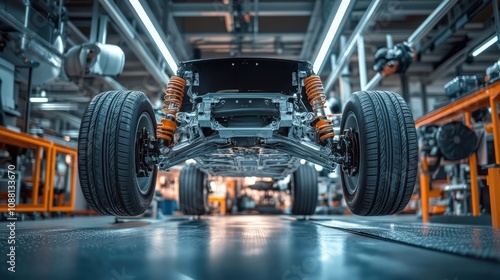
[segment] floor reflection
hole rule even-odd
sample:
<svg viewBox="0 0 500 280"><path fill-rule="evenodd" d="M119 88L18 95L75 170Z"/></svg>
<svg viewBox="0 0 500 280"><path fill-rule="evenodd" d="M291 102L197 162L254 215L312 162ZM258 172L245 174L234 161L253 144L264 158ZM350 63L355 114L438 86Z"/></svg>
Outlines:
<svg viewBox="0 0 500 280"><path fill-rule="evenodd" d="M19 269L16 273L18 279L200 279L295 279L403 279L413 275L417 278L452 279L457 275L464 279L500 279L500 272L495 263L447 254L392 242L321 225L311 221L299 221L283 216L235 216L231 217L204 217L200 220L179 219L160 221L137 221L114 225L108 220L92 218L71 221L63 220L53 220L41 227L30 227L29 223L24 224L16 237L18 241L16 251L18 258ZM387 231L404 232L409 225L389 225ZM484 235L475 231L471 239L484 241ZM0 279L8 279L5 269L0 271ZM0 237L5 238L7 231L0 229ZM358 225L353 229L366 228L368 225ZM4 252L6 248L4 242L0 247Z"/></svg>

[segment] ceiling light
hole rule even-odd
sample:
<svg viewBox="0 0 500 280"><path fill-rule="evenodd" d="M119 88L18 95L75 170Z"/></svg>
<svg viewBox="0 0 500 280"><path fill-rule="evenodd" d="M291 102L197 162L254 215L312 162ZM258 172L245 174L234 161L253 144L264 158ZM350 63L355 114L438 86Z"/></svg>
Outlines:
<svg viewBox="0 0 500 280"><path fill-rule="evenodd" d="M30 97L30 102L37 103L43 103L48 102L48 98L46 97Z"/></svg>
<svg viewBox="0 0 500 280"><path fill-rule="evenodd" d="M493 36L493 37L486 41L480 46L477 48L472 52L472 56L475 57L479 55L484 51L494 44L494 43L498 41L498 37L497 36Z"/></svg>
<svg viewBox="0 0 500 280"><path fill-rule="evenodd" d="M323 169L324 168L320 165L315 164L314 167L316 170L316 171L321 172Z"/></svg>
<svg viewBox="0 0 500 280"><path fill-rule="evenodd" d="M342 0L342 1L338 9L326 35L316 58L313 65L313 69L315 73L318 73L322 66L325 60L325 58L333 42L333 40L340 27L342 20L345 15L351 1L352 0Z"/></svg>
<svg viewBox="0 0 500 280"><path fill-rule="evenodd" d="M175 60L167 47L165 43L156 29L156 28L140 3L139 0L129 0L135 11L138 15L145 27L147 31L148 31L159 50L165 59L170 68L175 75L177 72L177 64Z"/></svg>
<svg viewBox="0 0 500 280"><path fill-rule="evenodd" d="M253 177L245 177L244 179L245 183L247 186L250 185L254 185L256 183L257 179L255 176L251 176Z"/></svg>

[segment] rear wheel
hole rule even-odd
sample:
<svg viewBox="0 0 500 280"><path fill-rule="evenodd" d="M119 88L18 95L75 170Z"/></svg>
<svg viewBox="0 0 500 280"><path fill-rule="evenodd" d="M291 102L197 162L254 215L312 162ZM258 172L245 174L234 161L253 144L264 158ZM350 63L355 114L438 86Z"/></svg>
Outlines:
<svg viewBox="0 0 500 280"><path fill-rule="evenodd" d="M185 164L181 170L179 180L179 207L182 212L187 215L205 215L208 211L208 198L207 179L207 175L201 171L193 164Z"/></svg>
<svg viewBox="0 0 500 280"><path fill-rule="evenodd" d="M87 108L82 119L78 143L78 167L81 186L83 194L89 206L102 214L120 216L135 216L143 213L150 204L153 196L156 181L157 169L155 165L141 166L143 155L140 144L144 140L155 140L156 122L152 106L148 99L142 92L132 91L108 91L100 94L93 99Z"/></svg>
<svg viewBox="0 0 500 280"><path fill-rule="evenodd" d="M292 200L292 215L313 215L315 211L317 205L318 197L318 186L317 179L318 175L314 167L310 165L306 164L301 164L299 167L292 175L290 183Z"/></svg>
<svg viewBox="0 0 500 280"><path fill-rule="evenodd" d="M392 92L370 91L372 92L357 92L352 94L344 109L341 125L341 131L348 131L353 145L353 156L356 166L343 167L343 171L340 175L344 194L347 205L354 214L363 215L387 215L401 212L409 201L413 191L417 174L418 160L418 153L417 136L412 114L409 108L400 95Z"/></svg>

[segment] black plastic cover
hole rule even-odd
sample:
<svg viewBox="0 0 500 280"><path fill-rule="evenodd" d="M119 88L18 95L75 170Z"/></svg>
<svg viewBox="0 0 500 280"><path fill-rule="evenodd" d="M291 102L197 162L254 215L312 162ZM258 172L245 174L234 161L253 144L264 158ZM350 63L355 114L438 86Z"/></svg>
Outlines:
<svg viewBox="0 0 500 280"><path fill-rule="evenodd" d="M476 150L477 144L477 137L474 131L473 131L461 122L457 121L443 125L439 128L437 132L437 144L440 150L443 157L444 158L451 161L464 159L469 157Z"/></svg>

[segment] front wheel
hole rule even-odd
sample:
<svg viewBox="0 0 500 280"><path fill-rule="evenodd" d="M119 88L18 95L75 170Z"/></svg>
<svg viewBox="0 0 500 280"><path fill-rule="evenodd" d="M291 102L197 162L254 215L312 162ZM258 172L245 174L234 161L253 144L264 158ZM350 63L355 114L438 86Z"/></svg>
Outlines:
<svg viewBox="0 0 500 280"><path fill-rule="evenodd" d="M93 99L87 108L82 119L78 143L78 169L82 192L89 206L98 212L105 215L126 216L135 216L143 213L151 203L155 188L157 169L155 165L143 166L144 152L142 142L155 139L156 122L152 106L148 99L142 92L132 91L108 91L100 94Z"/></svg>
<svg viewBox="0 0 500 280"><path fill-rule="evenodd" d="M345 199L349 208L354 214L370 216L395 214L403 210L409 201L414 188L418 165L418 149L416 129L411 111L401 96L392 92L370 91L368 92L357 92L352 94L344 109L341 125L341 132L347 131L353 145L353 156L356 166L343 167L343 171L340 175Z"/></svg>

